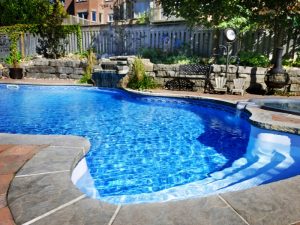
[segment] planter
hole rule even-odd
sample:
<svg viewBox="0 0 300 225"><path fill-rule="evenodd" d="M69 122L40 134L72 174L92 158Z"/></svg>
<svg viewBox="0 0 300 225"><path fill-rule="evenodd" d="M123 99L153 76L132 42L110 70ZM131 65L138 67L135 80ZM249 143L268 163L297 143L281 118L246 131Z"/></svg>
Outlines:
<svg viewBox="0 0 300 225"><path fill-rule="evenodd" d="M15 79L22 79L23 77L23 68L9 68L9 74L10 78Z"/></svg>

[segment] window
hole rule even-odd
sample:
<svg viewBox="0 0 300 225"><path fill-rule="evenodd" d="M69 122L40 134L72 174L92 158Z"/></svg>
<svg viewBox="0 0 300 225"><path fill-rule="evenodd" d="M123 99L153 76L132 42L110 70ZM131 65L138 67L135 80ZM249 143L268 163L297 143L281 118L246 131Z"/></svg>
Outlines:
<svg viewBox="0 0 300 225"><path fill-rule="evenodd" d="M102 13L99 13L99 23L102 23Z"/></svg>
<svg viewBox="0 0 300 225"><path fill-rule="evenodd" d="M79 12L78 15L78 17L85 19L88 19L88 13L86 12Z"/></svg>
<svg viewBox="0 0 300 225"><path fill-rule="evenodd" d="M108 22L113 22L114 19L114 15L113 14L109 14L108 17Z"/></svg>
<svg viewBox="0 0 300 225"><path fill-rule="evenodd" d="M92 21L96 22L96 11L92 11Z"/></svg>

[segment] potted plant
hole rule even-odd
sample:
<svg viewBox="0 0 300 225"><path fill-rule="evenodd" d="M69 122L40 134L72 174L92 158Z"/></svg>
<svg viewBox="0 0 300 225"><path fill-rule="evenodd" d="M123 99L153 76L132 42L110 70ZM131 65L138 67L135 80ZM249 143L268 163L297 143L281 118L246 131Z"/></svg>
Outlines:
<svg viewBox="0 0 300 225"><path fill-rule="evenodd" d="M6 63L10 65L9 72L9 74L10 78L15 79L22 79L23 77L23 68L20 67L21 55L17 48L17 43L15 42L11 42L10 50L10 54L9 55L6 59Z"/></svg>

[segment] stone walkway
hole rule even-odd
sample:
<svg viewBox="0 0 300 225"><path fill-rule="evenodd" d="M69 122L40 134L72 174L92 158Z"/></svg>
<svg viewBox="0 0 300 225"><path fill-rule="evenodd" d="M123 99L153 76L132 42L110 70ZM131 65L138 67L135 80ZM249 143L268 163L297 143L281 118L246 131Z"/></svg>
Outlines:
<svg viewBox="0 0 300 225"><path fill-rule="evenodd" d="M18 79L2 78L4 79L0 79L0 84L7 84L5 83L12 84L24 84L41 85L80 85L77 80L69 79L38 79L28 78Z"/></svg>
<svg viewBox="0 0 300 225"><path fill-rule="evenodd" d="M16 168L20 167L24 162L33 156L33 158L23 166L11 183L8 195L8 203L16 224L55 225L164 225L250 225L300 225L300 176L274 183L253 188L243 191L225 193L204 198L197 198L171 202L133 205L113 205L88 198L73 185L70 179L70 175L73 167L89 148L89 143L83 138L71 136L44 136L0 134L0 142L2 151L0 161L2 174L8 176L7 180L10 181ZM5 204L2 209L0 224L10 225L14 223ZM4 187L8 184L3 179ZM14 168L9 165L16 165Z"/></svg>
<svg viewBox="0 0 300 225"><path fill-rule="evenodd" d="M15 175L20 168L37 153L41 146L37 146L15 145L0 145L0 219L0 225L10 225L14 224L10 211L7 205L7 200L6 198L8 191L9 186Z"/></svg>

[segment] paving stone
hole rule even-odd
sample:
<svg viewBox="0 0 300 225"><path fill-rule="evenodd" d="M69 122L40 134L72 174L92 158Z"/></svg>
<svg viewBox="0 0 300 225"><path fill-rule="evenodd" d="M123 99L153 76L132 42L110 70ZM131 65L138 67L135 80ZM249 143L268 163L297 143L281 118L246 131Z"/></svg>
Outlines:
<svg viewBox="0 0 300 225"><path fill-rule="evenodd" d="M0 208L3 208L7 206L7 199L6 198L7 194L6 193L4 194L0 194Z"/></svg>
<svg viewBox="0 0 300 225"><path fill-rule="evenodd" d="M122 225L126 224L135 225L208 225L220 225L218 224L227 225L241 225L245 224L240 217L239 217L216 196L213 197L193 199L175 202L163 203L130 205L124 206L123 205L113 224L114 225Z"/></svg>
<svg viewBox="0 0 300 225"><path fill-rule="evenodd" d="M300 217L300 185L299 187L300 180L300 176L293 178L273 183L268 185L264 185L243 191L222 194L222 197L244 218L251 224L260 225L281 225L290 224L295 221L299 221Z"/></svg>
<svg viewBox="0 0 300 225"><path fill-rule="evenodd" d="M300 225L300 222L294 222L296 223L292 223L291 225Z"/></svg>
<svg viewBox="0 0 300 225"><path fill-rule="evenodd" d="M2 152L0 156L0 157L3 156L3 157L8 156L24 156L31 155L33 151L34 152L37 152L39 150L39 146L27 145L22 145L24 146L18 145L17 146L13 146L5 151Z"/></svg>
<svg viewBox="0 0 300 225"><path fill-rule="evenodd" d="M24 164L27 161L32 158L34 154L38 151L39 147L37 146L15 146L3 151L0 155L0 175L4 175L13 174L17 172Z"/></svg>
<svg viewBox="0 0 300 225"><path fill-rule="evenodd" d="M300 117L289 117L281 115L275 114L277 115L272 115L272 120L277 121L283 122L296 123L300 124Z"/></svg>
<svg viewBox="0 0 300 225"><path fill-rule="evenodd" d="M83 195L73 184L70 179L70 173L60 173L58 174L53 174L36 176L32 176L20 178L15 178L11 184L8 195L8 204L14 217L16 223L21 224L31 220L72 200L78 197Z"/></svg>
<svg viewBox="0 0 300 225"><path fill-rule="evenodd" d="M4 207L6 208L0 208L0 225L15 225L14 221L11 215L10 211L8 207Z"/></svg>
<svg viewBox="0 0 300 225"><path fill-rule="evenodd" d="M40 173L67 170L71 170L72 165L74 160L77 156L79 153L81 157L82 156L82 152L83 150L79 148L57 147L47 147L40 151L27 163L22 168L18 173L18 175L23 175Z"/></svg>
<svg viewBox="0 0 300 225"><path fill-rule="evenodd" d="M0 153L3 151L7 150L9 148L14 146L12 145L0 145Z"/></svg>
<svg viewBox="0 0 300 225"><path fill-rule="evenodd" d="M3 134L0 134L0 144L4 144L33 145L51 145L55 146L74 147L82 147L86 149L89 149L90 145L89 141L86 139L82 137L67 135L23 135L5 134L1 133Z"/></svg>
<svg viewBox="0 0 300 225"><path fill-rule="evenodd" d="M11 182L14 176L13 174L9 174L7 175L0 175L0 194L6 194L8 190L10 182Z"/></svg>
<svg viewBox="0 0 300 225"><path fill-rule="evenodd" d="M34 223L34 225L65 225L107 225L112 217L116 210L117 206L109 204L104 203L97 200L91 199L86 198L65 208Z"/></svg>

